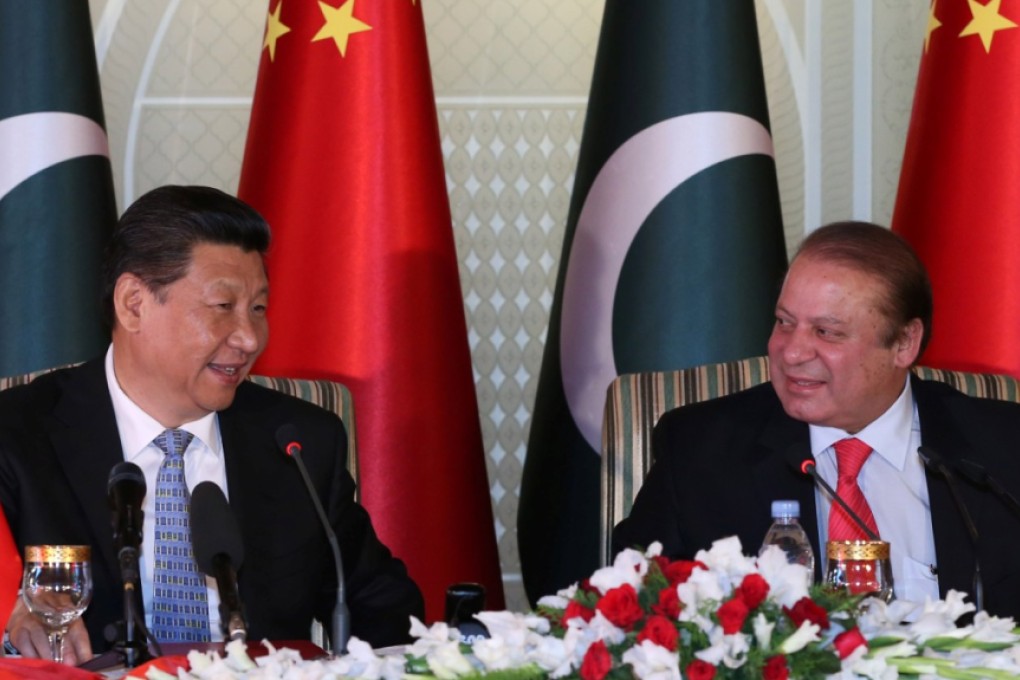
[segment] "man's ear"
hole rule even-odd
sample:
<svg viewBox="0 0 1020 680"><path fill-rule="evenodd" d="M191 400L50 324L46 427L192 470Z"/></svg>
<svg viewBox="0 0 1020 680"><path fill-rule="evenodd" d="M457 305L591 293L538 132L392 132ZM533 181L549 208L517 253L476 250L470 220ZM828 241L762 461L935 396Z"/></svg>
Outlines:
<svg viewBox="0 0 1020 680"><path fill-rule="evenodd" d="M113 295L113 302L116 325L128 332L138 332L142 315L142 307L147 295L148 291L143 281L135 275L130 273L124 273L118 279L115 285Z"/></svg>
<svg viewBox="0 0 1020 680"><path fill-rule="evenodd" d="M898 338L893 342L896 350L896 357L895 362L898 367L908 368L914 365L918 360L924 330L922 320L915 318L902 328Z"/></svg>

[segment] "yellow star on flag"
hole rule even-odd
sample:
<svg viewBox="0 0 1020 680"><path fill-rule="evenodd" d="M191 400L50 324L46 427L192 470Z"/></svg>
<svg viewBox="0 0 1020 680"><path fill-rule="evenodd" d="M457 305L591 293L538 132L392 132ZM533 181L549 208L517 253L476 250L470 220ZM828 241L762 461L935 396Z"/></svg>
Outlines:
<svg viewBox="0 0 1020 680"><path fill-rule="evenodd" d="M277 3L275 11L267 14L265 37L263 48L269 48L270 59L272 62L275 58L276 41L282 36L291 31L291 28L283 24L280 18L283 0L281 0Z"/></svg>
<svg viewBox="0 0 1020 680"><path fill-rule="evenodd" d="M972 19L959 36L979 35L986 52L990 52L991 44L996 31L1018 27L1016 23L1003 16L999 12L1001 0L990 0L985 6L975 0L967 0L972 14Z"/></svg>
<svg viewBox="0 0 1020 680"><path fill-rule="evenodd" d="M936 18L935 11L937 0L932 0L925 37L924 48L925 53L927 53L929 48L931 36L934 30L935 30L943 24Z"/></svg>
<svg viewBox="0 0 1020 680"><path fill-rule="evenodd" d="M320 0L318 4L325 20L325 24L313 38L312 42L329 38L333 39L342 56L346 56L346 50L349 36L355 33L372 30L371 26L353 17L354 0L348 0L339 7L335 8Z"/></svg>

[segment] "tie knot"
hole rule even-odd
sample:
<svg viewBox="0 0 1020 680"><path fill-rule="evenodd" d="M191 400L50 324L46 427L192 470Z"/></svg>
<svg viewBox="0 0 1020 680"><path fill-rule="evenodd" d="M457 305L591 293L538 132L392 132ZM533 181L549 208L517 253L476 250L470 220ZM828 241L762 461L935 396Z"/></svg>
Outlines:
<svg viewBox="0 0 1020 680"><path fill-rule="evenodd" d="M856 479L864 463L872 452L872 448L864 442L854 437L837 441L834 446L837 455L838 473L840 478L848 477Z"/></svg>
<svg viewBox="0 0 1020 680"><path fill-rule="evenodd" d="M165 455L181 457L195 435L180 429L167 429L157 436L154 440L155 445L162 450Z"/></svg>

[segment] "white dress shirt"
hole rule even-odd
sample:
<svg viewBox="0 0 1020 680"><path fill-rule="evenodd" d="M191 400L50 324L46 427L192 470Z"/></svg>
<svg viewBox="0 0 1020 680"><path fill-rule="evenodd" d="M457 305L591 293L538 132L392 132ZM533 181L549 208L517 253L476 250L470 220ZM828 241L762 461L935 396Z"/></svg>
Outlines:
<svg viewBox="0 0 1020 680"><path fill-rule="evenodd" d="M887 411L861 431L853 435L836 428L810 425L811 450L820 475L835 489L838 475L834 443L844 438L855 437L867 443L873 450L859 473L858 483L874 515L880 537L889 543L896 598L923 602L926 597L939 598L933 529L924 466L916 450L921 442L919 420L909 378L903 392ZM831 498L816 488L816 501L820 546L826 546ZM823 554L821 558L824 572L827 557Z"/></svg>
<svg viewBox="0 0 1020 680"><path fill-rule="evenodd" d="M154 560L152 547L154 543L155 499L156 478L165 455L152 441L166 429L130 399L121 388L116 378L113 363L113 348L111 344L105 358L105 369L125 461L133 462L142 470L146 483L147 492L143 502L143 543L140 550L140 581L144 604L146 625L151 628ZM227 493L226 476L222 443L216 412L179 427L195 435L184 454L185 477L189 492L202 481L212 481ZM215 642L223 640L218 609L219 597L214 578L206 577L211 640Z"/></svg>

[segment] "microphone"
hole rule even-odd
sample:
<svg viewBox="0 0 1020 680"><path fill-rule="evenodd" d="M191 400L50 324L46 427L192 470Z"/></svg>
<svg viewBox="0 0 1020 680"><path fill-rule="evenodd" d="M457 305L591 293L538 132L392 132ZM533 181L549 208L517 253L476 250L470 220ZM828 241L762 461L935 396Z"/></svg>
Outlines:
<svg viewBox="0 0 1020 680"><path fill-rule="evenodd" d="M995 494L997 498L1015 514L1020 517L1020 501L1011 493L993 476L980 464L966 459L960 459L955 466L956 470L968 481L976 486L988 488Z"/></svg>
<svg viewBox="0 0 1020 680"><path fill-rule="evenodd" d="M111 469L108 481L108 503L112 512L113 540L118 557L125 590L132 590L139 577L139 557L138 552L142 542L143 530L143 515L142 504L146 491L146 482L142 471L136 464L124 461L117 464Z"/></svg>
<svg viewBox="0 0 1020 680"><path fill-rule="evenodd" d="M974 563L973 586L975 603L978 611L984 611L983 585L980 567L979 554L979 534L970 512L960 496L956 478L940 455L928 445L920 445L917 453L928 470L933 468L945 479L954 503L964 523L974 548Z"/></svg>
<svg viewBox="0 0 1020 680"><path fill-rule="evenodd" d="M112 636L108 632L107 637L123 655L125 664L129 669L152 658L143 641L150 636L141 613L138 586L140 576L139 551L143 538L143 517L142 503L146 493L146 481L141 469L134 463L124 461L112 466L108 480L108 503L111 510L114 546L116 550L123 584L123 623L113 625Z"/></svg>
<svg viewBox="0 0 1020 680"><path fill-rule="evenodd" d="M818 474L815 461L810 458L806 458L799 465L799 469L802 473L810 476L818 486L822 488L830 498L838 504L861 530L867 535L870 540L875 541L880 540L879 536L872 530L867 525L849 506L823 478Z"/></svg>
<svg viewBox="0 0 1020 680"><path fill-rule="evenodd" d="M225 639L247 641L247 628L243 607L238 589L236 570L241 567L244 557L243 547L236 519L221 488L211 481L203 481L192 490L190 512L193 550L196 562L201 571L215 578L220 598L219 608L221 625Z"/></svg>
<svg viewBox="0 0 1020 680"><path fill-rule="evenodd" d="M333 554L337 580L337 594L333 611L331 635L335 654L340 655L346 653L351 627L350 614L346 599L346 590L342 558L337 539L302 459L302 449L297 430L292 424L287 423L276 429L276 440L281 450L295 461L326 535Z"/></svg>

